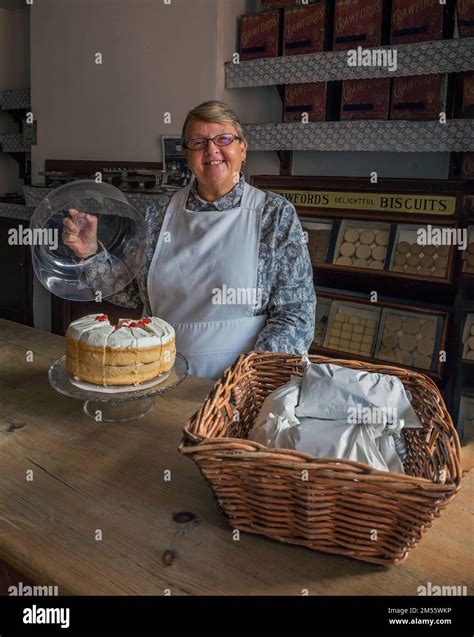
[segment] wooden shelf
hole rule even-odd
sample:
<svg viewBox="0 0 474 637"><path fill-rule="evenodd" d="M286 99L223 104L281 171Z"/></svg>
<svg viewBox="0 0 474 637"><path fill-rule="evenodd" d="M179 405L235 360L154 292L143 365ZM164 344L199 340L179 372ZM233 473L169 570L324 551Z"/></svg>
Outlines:
<svg viewBox="0 0 474 637"><path fill-rule="evenodd" d="M0 135L0 144L3 152L8 153L27 153L31 152L31 144L24 144L22 133L9 133Z"/></svg>
<svg viewBox="0 0 474 637"><path fill-rule="evenodd" d="M349 283L352 291L369 295L375 288L380 295L387 296L397 296L402 295L405 300L416 301L422 298L442 304L449 304L453 303L456 292L453 280L443 279L438 280L397 272L356 268L345 268L331 263L313 263L314 281L319 286L338 289L345 289Z"/></svg>
<svg viewBox="0 0 474 637"><path fill-rule="evenodd" d="M255 87L310 82L329 81L350 79L421 75L436 73L450 73L474 70L474 38L459 38L400 45L377 47L383 49L397 49L397 71L391 71L386 67L348 66L347 51L322 52L315 54L284 56L246 61L235 64L230 62L225 64L226 89Z"/></svg>
<svg viewBox="0 0 474 637"><path fill-rule="evenodd" d="M31 108L31 93L30 89L14 89L12 90L7 90L0 93L0 109L5 110L27 109Z"/></svg>
<svg viewBox="0 0 474 637"><path fill-rule="evenodd" d="M245 133L252 151L375 151L398 152L449 152L453 151L464 152L474 151L474 120L453 119L442 125L437 121L416 122L412 121L390 121L372 120L298 123L248 124L244 126Z"/></svg>

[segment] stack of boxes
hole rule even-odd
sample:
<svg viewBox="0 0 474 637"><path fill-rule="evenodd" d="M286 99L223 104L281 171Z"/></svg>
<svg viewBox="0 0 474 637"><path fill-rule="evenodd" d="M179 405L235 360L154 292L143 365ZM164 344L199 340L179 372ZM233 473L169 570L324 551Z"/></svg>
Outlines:
<svg viewBox="0 0 474 637"><path fill-rule="evenodd" d="M446 0L445 4L437 0L311 0L301 3L291 0L260 0L261 12L241 17L240 34L240 57L241 61L265 57L312 54L324 51L340 51L396 47L403 44L437 40L445 38L474 36L474 0ZM313 121L359 119L436 120L442 112L448 117L472 117L474 112L474 72L449 78L445 73L421 76L347 80L340 82L316 82L286 85L284 91L283 121ZM453 109L453 95L456 94L456 104Z"/></svg>

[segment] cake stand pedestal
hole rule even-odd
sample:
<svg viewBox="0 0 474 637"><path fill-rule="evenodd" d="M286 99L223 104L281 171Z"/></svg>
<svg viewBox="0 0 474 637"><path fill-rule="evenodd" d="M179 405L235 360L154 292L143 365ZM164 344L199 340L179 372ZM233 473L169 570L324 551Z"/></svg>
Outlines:
<svg viewBox="0 0 474 637"><path fill-rule="evenodd" d="M181 353L176 353L176 359L173 368L163 376L161 382L145 388L117 390L112 393L107 393L98 386L90 385L91 389L79 387L73 383L70 375L67 371L65 366L66 356L61 357L50 366L48 373L49 382L54 389L64 395L84 401L83 410L86 415L97 422L123 422L135 420L142 418L151 411L155 404L155 396L165 393L181 384L188 374L188 364L186 358Z"/></svg>

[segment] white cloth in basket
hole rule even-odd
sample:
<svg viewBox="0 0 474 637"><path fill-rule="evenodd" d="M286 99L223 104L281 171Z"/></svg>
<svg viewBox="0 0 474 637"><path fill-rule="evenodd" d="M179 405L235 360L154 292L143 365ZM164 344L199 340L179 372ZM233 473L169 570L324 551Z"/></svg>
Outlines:
<svg viewBox="0 0 474 637"><path fill-rule="evenodd" d="M409 396L398 377L361 371L330 364L312 364L307 366L303 378L291 377L290 381L267 396L249 435L249 439L271 448L286 448L305 452L317 457L329 457L352 460L367 464L379 470L404 473L403 462L407 456L401 431L403 427L422 427L410 403Z"/></svg>

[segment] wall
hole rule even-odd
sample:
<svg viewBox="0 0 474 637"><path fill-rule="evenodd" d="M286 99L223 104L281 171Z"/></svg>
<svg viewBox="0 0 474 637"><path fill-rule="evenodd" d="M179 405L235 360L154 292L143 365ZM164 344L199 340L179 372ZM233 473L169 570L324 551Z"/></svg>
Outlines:
<svg viewBox="0 0 474 637"><path fill-rule="evenodd" d="M217 47L218 35L217 24L219 3L214 0L172 0L169 6L158 0L42 0L32 8L31 46L32 50L32 86L34 110L38 121L38 144L33 153L33 174L42 169L46 158L61 158L159 161L161 157L160 135L179 133L187 110L216 94L216 70L219 58ZM99 51L103 56L103 64L96 65L93 57ZM171 124L164 124L164 112L171 112Z"/></svg>
<svg viewBox="0 0 474 637"><path fill-rule="evenodd" d="M29 11L24 0L0 0L0 92L11 89L30 87L29 42ZM19 178L17 162L9 155L0 152L0 193L21 193L23 181ZM9 113L0 111L0 134L19 131L18 125Z"/></svg>

